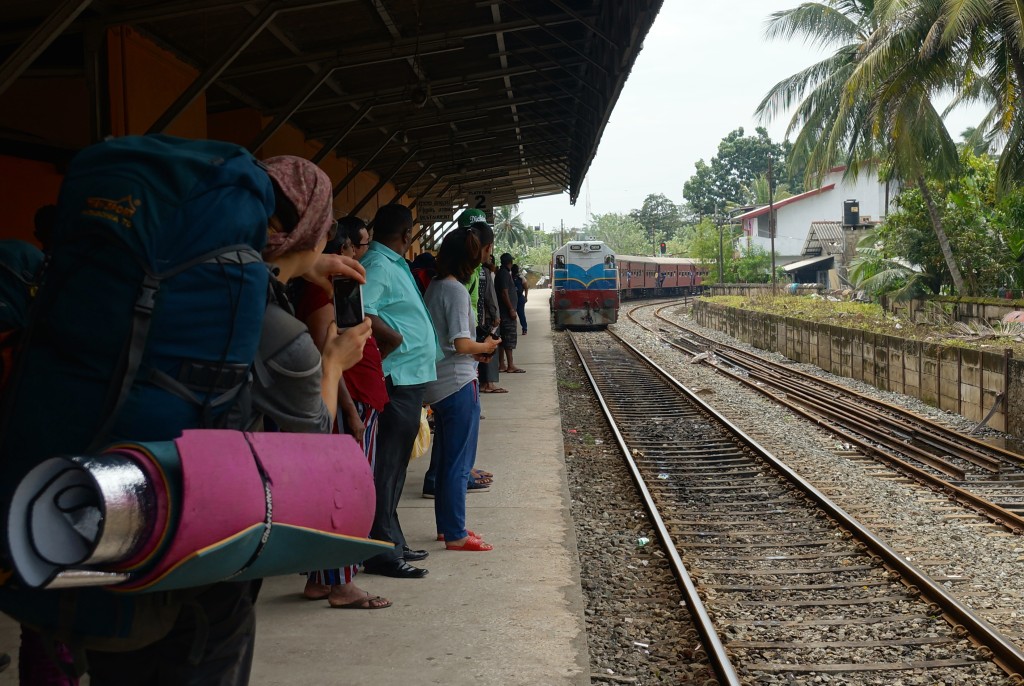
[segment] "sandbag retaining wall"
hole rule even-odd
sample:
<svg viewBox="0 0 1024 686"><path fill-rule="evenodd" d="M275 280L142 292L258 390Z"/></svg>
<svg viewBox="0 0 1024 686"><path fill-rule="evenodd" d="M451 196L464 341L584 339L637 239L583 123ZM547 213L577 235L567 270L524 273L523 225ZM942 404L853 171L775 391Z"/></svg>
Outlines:
<svg viewBox="0 0 1024 686"><path fill-rule="evenodd" d="M815 365L834 374L863 381L881 389L913 396L933 406L960 414L973 421L981 421L1005 395L987 425L1024 439L1024 361L1014 359L1010 350L981 351L934 344L853 329L730 307L698 300L693 307L694 320L702 326L720 331L758 348L780 353L795 361Z"/></svg>

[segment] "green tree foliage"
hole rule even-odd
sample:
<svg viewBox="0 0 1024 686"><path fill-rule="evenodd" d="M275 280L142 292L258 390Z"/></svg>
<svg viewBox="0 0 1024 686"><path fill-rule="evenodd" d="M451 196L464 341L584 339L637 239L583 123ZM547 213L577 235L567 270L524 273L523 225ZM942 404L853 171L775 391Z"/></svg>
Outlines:
<svg viewBox="0 0 1024 686"><path fill-rule="evenodd" d="M507 205L494 208L494 227L496 253L505 252L515 253L517 249L521 251L532 243L532 230L525 223L517 205Z"/></svg>
<svg viewBox="0 0 1024 686"><path fill-rule="evenodd" d="M951 108L963 102L982 102L991 108L979 126L987 143L1004 142L997 169L998 189L1011 193L1024 179L1024 111L1020 106L1020 96L1024 86L1024 10L1019 0L960 0L956 1L926 0L878 0L879 11L888 24L898 28L908 21L904 18L908 12L928 25L928 33L917 32L908 42L905 32L894 31L910 50L919 50L919 59L908 66L915 71L932 75L956 95Z"/></svg>
<svg viewBox="0 0 1024 686"><path fill-rule="evenodd" d="M726 273L726 282L747 283L767 283L771 281L771 256L768 251L757 245L744 245L740 248L738 257L729 260Z"/></svg>
<svg viewBox="0 0 1024 686"><path fill-rule="evenodd" d="M833 52L825 59L775 85L761 104L757 113L768 119L795 104L789 132L798 131L792 156L808 166L807 178L818 178L838 163L846 166L848 176L856 176L862 167L882 162L894 178L915 184L920 194L955 289L970 295L971 283L964 280L942 221L942 212L928 185L928 179L946 180L958 174L958 151L932 102L933 96L953 86L955 75L965 79L968 61L954 58L954 49L935 39L943 5L964 5L935 0L823 0L771 15L767 32L768 37L789 39L797 37Z"/></svg>
<svg viewBox="0 0 1024 686"><path fill-rule="evenodd" d="M538 241L538 245L528 248L521 256L517 256L517 262L520 266L543 275L548 273L553 251L550 242L542 242Z"/></svg>
<svg viewBox="0 0 1024 686"><path fill-rule="evenodd" d="M691 211L700 219L707 217L713 217L724 205L725 201L722 197L724 191L716 186L715 174L711 167L703 160L699 160L696 164L696 173L684 183L683 194Z"/></svg>
<svg viewBox="0 0 1024 686"><path fill-rule="evenodd" d="M612 213L594 215L586 228L587 235L604 242L617 254L628 255L651 255L653 251L653 246L667 238L662 234L655 234L653 241L649 230L645 230L631 214Z"/></svg>
<svg viewBox="0 0 1024 686"><path fill-rule="evenodd" d="M710 218L706 218L692 228L692 234L684 252L686 256L693 258L702 266L707 268L709 272L707 282L723 282L730 279L735 280L736 269L733 265L734 259L734 244L741 231L737 225L725 225L720 228ZM719 260L719 253L721 245L723 256L722 264L724 268L720 279Z"/></svg>
<svg viewBox="0 0 1024 686"><path fill-rule="evenodd" d="M1024 199L1020 191L1001 198L997 197L996 163L989 156L979 156L966 149L962 154L962 174L946 182L928 181L928 189L939 208L941 220L969 293L994 295L1001 286L1015 288L1024 275L1015 270L1015 246L1024 251L1022 231L1019 222ZM952 278L932 227L927 205L918 188L904 190L897 200L897 209L876 232L881 248L881 257L900 258L920 268L922 282L933 292L939 292L952 284Z"/></svg>
<svg viewBox="0 0 1024 686"><path fill-rule="evenodd" d="M885 257L882 245L876 232L870 232L857 244L857 255L851 262L849 270L849 278L854 287L876 297L892 297L897 300L909 299L933 291L928 282L928 276L910 266L906 261Z"/></svg>
<svg viewBox="0 0 1024 686"><path fill-rule="evenodd" d="M719 144L718 151L709 164L701 160L696 163L696 173L684 183L683 195L692 210L702 217L711 217L723 214L732 207L753 204L756 199L753 190L757 177L767 178L770 159L773 167L773 188L778 189L780 183L784 184L790 175L786 167L787 146L773 142L764 127L758 127L753 136L747 136L742 127L729 133Z"/></svg>
<svg viewBox="0 0 1024 686"><path fill-rule="evenodd" d="M631 211L630 216L649 233L653 230L658 235L674 238L682 226L682 221L680 209L675 203L663 194L649 194L645 199L641 208Z"/></svg>

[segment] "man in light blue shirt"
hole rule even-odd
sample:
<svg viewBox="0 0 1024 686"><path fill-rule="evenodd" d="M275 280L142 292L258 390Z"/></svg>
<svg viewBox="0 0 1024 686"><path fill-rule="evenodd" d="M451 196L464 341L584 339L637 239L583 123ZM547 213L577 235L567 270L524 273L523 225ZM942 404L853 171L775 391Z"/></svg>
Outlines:
<svg viewBox="0 0 1024 686"><path fill-rule="evenodd" d="M426 383L436 380L436 361L442 357L432 322L424 304L417 284L404 258L412 239L413 220L411 211L401 204L389 204L379 209L374 220L374 239L362 261L366 274L366 284L363 288L364 311L372 320L373 332L381 351L389 402L380 416L374 470L376 494L376 512L370 534L372 538L394 542L395 548L364 562L365 571L400 578L423 578L428 570L411 566L406 559L424 559L427 552L409 550L397 515L397 508L404 487L409 459L419 427L422 402Z"/></svg>

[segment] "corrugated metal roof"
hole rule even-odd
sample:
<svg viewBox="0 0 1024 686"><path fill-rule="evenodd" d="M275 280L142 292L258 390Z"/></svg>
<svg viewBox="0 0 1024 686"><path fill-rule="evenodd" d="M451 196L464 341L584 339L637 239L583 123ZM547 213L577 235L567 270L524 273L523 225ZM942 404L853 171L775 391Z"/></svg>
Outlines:
<svg viewBox="0 0 1024 686"><path fill-rule="evenodd" d="M7 87L16 81L40 85L54 73L92 83L87 54L102 62L104 28L128 24L197 69L200 75L189 89L205 95L208 113L253 107L268 119L262 135L286 122L385 179L411 197L440 197L446 189L490 188L492 205L567 191L575 202L611 113L663 0L268 0L2 0L0 10L0 107L14 107ZM0 129L0 153L60 157L60 137L43 140ZM156 123L159 131L183 108L180 99ZM83 110L80 121L90 121L91 113Z"/></svg>
<svg viewBox="0 0 1024 686"><path fill-rule="evenodd" d="M810 266L832 260L835 258L831 255L824 255L796 262L794 262L784 266L784 270L787 272L792 272Z"/></svg>
<svg viewBox="0 0 1024 686"><path fill-rule="evenodd" d="M841 221L813 221L811 225L800 255L835 255L843 252L845 239L843 227Z"/></svg>

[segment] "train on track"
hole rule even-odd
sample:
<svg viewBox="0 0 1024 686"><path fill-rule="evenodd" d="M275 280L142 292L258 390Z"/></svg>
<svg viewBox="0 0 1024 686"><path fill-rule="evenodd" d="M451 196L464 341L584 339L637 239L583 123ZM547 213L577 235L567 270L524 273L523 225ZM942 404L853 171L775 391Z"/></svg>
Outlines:
<svg viewBox="0 0 1024 686"><path fill-rule="evenodd" d="M702 281L708 272L706 267L689 258L631 256L616 255L602 240L571 241L554 251L550 268L550 281L552 288L550 304L552 326L556 329L567 327L604 327L616 321L621 300L652 297L692 295L700 291Z"/></svg>

